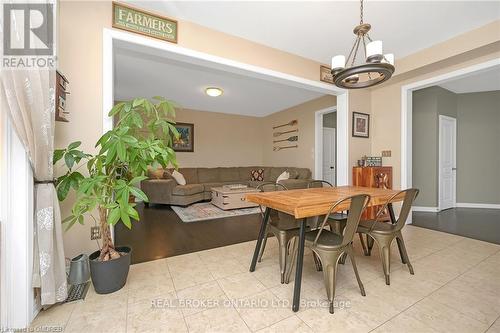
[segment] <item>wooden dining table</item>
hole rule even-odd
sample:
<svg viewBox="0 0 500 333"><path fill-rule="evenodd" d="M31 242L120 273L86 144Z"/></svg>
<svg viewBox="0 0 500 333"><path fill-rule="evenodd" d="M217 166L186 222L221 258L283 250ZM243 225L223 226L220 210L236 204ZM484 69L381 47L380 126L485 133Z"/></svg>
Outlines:
<svg viewBox="0 0 500 333"><path fill-rule="evenodd" d="M340 186L338 187L329 187L263 192L247 194L245 197L247 201L251 201L260 205L266 207L263 217L249 272L255 271L258 256L264 237L268 237L265 233L271 210L276 210L290 215L299 221L299 237L296 272L295 276L293 302L292 310L296 313L299 309L303 262L305 242L306 226L306 218L325 215L336 202L348 197L360 194L368 194L371 198L367 206L375 206L382 205L399 192L394 190L353 186ZM404 197L404 192L400 195L396 195L388 206L389 213L392 223L396 222L394 213L392 203L403 201ZM347 211L351 202L347 201L336 208L336 212ZM400 247L399 241L397 246Z"/></svg>

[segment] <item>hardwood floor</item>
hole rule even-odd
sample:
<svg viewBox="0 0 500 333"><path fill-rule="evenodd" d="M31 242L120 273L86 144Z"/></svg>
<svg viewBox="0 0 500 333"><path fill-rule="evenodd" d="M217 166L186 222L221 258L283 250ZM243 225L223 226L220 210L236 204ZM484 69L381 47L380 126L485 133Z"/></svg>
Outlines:
<svg viewBox="0 0 500 333"><path fill-rule="evenodd" d="M219 247L256 239L260 228L260 214L248 215L213 220L196 222L184 223L168 205L153 205L146 207L142 204L138 204L137 209L141 218L140 222L135 222L130 230L122 224L118 224L115 229L116 245L121 246L126 245L132 247L132 263L137 263Z"/></svg>
<svg viewBox="0 0 500 333"><path fill-rule="evenodd" d="M413 225L426 228L445 232L493 243L500 244L500 209L460 208L455 208L442 211L438 213L418 212L413 212Z"/></svg>

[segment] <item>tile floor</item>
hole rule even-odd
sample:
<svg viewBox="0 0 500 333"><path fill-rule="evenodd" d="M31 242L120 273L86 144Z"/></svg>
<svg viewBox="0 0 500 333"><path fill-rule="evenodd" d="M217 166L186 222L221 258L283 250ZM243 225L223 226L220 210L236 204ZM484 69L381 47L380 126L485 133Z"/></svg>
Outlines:
<svg viewBox="0 0 500 333"><path fill-rule="evenodd" d="M301 298L304 304L298 313L291 312L292 284L280 285L276 240L270 238L263 260L252 274L248 269L255 241L133 265L126 286L118 292L108 295L97 295L91 288L86 300L53 307L40 313L32 324L32 328L45 329L49 327L63 328L65 332L302 332L360 331L365 332L500 332L500 245L493 244L408 225L403 231L408 251L415 270L415 275L410 275L406 267L401 264L395 243L392 250L391 285L386 287L376 247L371 257L362 257L359 244L355 243L357 264L368 296L361 297L349 262L339 268L335 314L329 315L321 272L315 272L311 252L306 250Z"/></svg>

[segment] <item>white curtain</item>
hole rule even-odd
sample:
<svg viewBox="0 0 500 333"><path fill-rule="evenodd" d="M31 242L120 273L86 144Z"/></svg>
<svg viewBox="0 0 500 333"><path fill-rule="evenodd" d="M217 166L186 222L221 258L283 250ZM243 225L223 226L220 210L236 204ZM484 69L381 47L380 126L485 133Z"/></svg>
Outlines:
<svg viewBox="0 0 500 333"><path fill-rule="evenodd" d="M60 213L58 200L53 182L53 172L52 161L54 138L55 106L55 70L30 68L30 69L1 70L0 90L1 106L10 116L14 129L21 140L28 154L35 178L34 245L34 256L33 287L40 289L41 301L42 305L48 305L63 301L67 298L67 288ZM15 22L12 28L15 32L10 36L16 36L22 27L17 26L19 22Z"/></svg>

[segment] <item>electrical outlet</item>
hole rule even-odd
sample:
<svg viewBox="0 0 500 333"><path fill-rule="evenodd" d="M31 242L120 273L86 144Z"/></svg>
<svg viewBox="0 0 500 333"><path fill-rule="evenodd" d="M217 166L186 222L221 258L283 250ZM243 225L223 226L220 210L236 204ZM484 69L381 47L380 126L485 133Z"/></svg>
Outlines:
<svg viewBox="0 0 500 333"><path fill-rule="evenodd" d="M92 226L94 227L91 227L91 240L101 239L101 236L100 227L96 226Z"/></svg>
<svg viewBox="0 0 500 333"><path fill-rule="evenodd" d="M383 150L382 153L382 157L391 157L391 150Z"/></svg>

